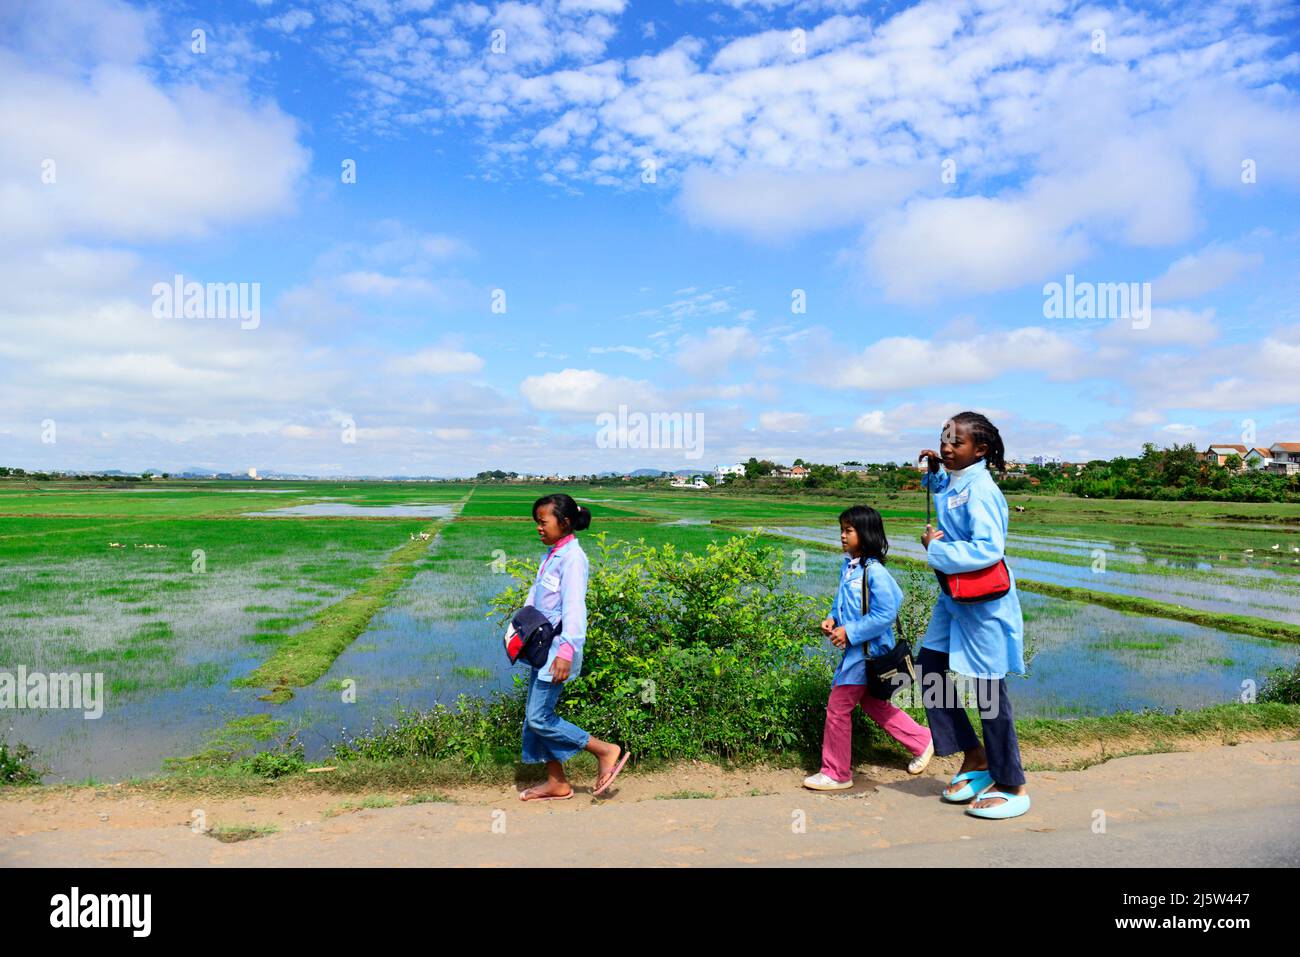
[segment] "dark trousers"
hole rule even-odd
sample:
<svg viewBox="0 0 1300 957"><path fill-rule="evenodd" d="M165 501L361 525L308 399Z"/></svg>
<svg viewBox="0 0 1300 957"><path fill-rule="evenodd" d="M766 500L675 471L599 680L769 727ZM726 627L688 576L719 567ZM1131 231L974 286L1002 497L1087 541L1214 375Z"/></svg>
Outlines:
<svg viewBox="0 0 1300 957"><path fill-rule="evenodd" d="M936 755L945 756L977 748L980 743L957 693L957 689L949 673L949 655L943 652L922 648L916 659L922 695ZM1017 786L1025 783L1011 703L1004 679L977 679L973 679L990 773L996 783L1007 786Z"/></svg>

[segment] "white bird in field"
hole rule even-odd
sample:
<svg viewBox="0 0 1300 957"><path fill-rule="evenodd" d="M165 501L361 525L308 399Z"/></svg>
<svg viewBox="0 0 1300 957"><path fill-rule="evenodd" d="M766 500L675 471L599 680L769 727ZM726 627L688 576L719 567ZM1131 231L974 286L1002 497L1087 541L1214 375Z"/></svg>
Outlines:
<svg viewBox="0 0 1300 957"><path fill-rule="evenodd" d="M1291 550L1292 550L1293 553L1300 553L1300 546L1293 546Z"/></svg>
<svg viewBox="0 0 1300 957"><path fill-rule="evenodd" d="M1246 554L1253 554L1254 550L1253 548L1248 548L1244 550Z"/></svg>
<svg viewBox="0 0 1300 957"><path fill-rule="evenodd" d="M1278 544L1274 544L1271 548L1271 550L1277 551L1280 547L1280 545Z"/></svg>

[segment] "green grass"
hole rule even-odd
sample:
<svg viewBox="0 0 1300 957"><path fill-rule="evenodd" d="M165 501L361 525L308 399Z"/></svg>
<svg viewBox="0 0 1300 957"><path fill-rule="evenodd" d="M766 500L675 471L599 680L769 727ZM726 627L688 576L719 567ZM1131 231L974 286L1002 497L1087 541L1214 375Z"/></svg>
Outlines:
<svg viewBox="0 0 1300 957"><path fill-rule="evenodd" d="M214 827L205 832L209 836L223 843L233 843L245 841L267 836L278 832L278 826L273 824L267 825L243 825L221 826Z"/></svg>
<svg viewBox="0 0 1300 957"><path fill-rule="evenodd" d="M535 497L558 489L543 485L472 486L462 483L250 482L157 482L144 492L66 483L0 482L0 658L52 670L78 665L106 671L106 689L116 698L219 683L239 657L266 661L253 673L255 686L279 698L320 676L418 567L447 570L446 588L427 599L439 616L453 621L482 618L482 577L496 550L532 562L543 553L528 513ZM1012 531L1106 543L1116 567L1198 582L1217 576L1220 565L1267 566L1282 574L1279 582L1219 577L1244 587L1276 590L1282 602L1300 582L1300 566L1292 567L1290 548L1300 544L1300 505L1135 502L1012 495ZM779 496L611 487L562 486L594 512L593 533L696 550L745 526L833 526L840 508L858 501L881 509L892 537L915 536L924 520L924 496L916 492L882 493L865 482L860 494ZM1170 602L1021 580L1025 591L1275 640L1300 641L1300 626L1253 616L1199 611ZM440 546L408 560L409 533L429 527L428 519L358 518L253 519L243 514L326 499L353 504L463 503L462 516L444 527ZM1126 563L1121 552L1134 543L1151 559L1213 562L1215 573ZM1113 646L1151 656L1177 650L1168 641L1141 634L1114 637ZM236 658L209 658L194 629L203 623L220 638L237 638ZM211 760L233 753L238 726L218 728L204 748ZM1089 557L1057 555L1045 544L1011 549L1066 565L1090 563ZM194 548L205 551L207 572L192 572ZM373 771L387 783L407 780L399 769ZM1069 613L1063 606L1046 605L1025 618ZM220 604L232 577L241 580L235 600ZM447 768L448 780L462 780L465 768ZM679 518L710 522L702 525L668 525ZM424 769L407 783L429 786ZM1208 660L1207 667L1232 667L1227 658ZM207 607L222 607L224 617L204 615ZM464 668L461 677L483 677L476 669Z"/></svg>
<svg viewBox="0 0 1300 957"><path fill-rule="evenodd" d="M283 733L289 724L285 721L273 718L265 714L258 713L229 720L222 726L209 733L201 749L190 756L165 758L162 765L166 771L185 774L202 774L229 767L240 754Z"/></svg>
<svg viewBox="0 0 1300 957"><path fill-rule="evenodd" d="M428 542L417 538L397 548L375 575L346 597L314 614L311 626L288 637L279 644L272 656L249 675L235 681L236 686L269 688L263 700L282 702L292 698L292 688L308 686L326 672L338 656L361 633L394 592L414 574L416 562L424 556L435 538Z"/></svg>
<svg viewBox="0 0 1300 957"><path fill-rule="evenodd" d="M397 801L382 795L369 795L359 802L345 802L325 811L323 817L328 818L348 813L369 809L377 809L397 807ZM438 800L438 798L431 796L429 800ZM407 803L420 803L411 801Z"/></svg>

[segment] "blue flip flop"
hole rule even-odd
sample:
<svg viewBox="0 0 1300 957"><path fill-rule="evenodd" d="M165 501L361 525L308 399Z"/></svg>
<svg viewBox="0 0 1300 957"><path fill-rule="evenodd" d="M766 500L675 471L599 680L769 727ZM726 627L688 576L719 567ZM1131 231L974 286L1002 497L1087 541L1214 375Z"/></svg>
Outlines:
<svg viewBox="0 0 1300 957"><path fill-rule="evenodd" d="M1020 816L1027 812L1031 805L1028 794L1018 795L991 789L978 795L978 799L1001 797L1005 803L986 808L967 807L964 812L971 816L988 819L1006 819Z"/></svg>
<svg viewBox="0 0 1300 957"><path fill-rule="evenodd" d="M940 794L943 801L950 803L961 803L972 800L980 789L985 788L994 783L991 773L987 770L978 770L958 774L951 779L950 784L956 784L967 782L965 787L950 795L945 792Z"/></svg>

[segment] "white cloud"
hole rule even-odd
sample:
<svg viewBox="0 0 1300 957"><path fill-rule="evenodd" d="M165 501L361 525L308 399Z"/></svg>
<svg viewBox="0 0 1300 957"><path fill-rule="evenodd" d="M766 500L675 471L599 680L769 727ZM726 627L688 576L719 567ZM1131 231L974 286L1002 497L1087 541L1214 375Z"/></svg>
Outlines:
<svg viewBox="0 0 1300 957"><path fill-rule="evenodd" d="M423 350L412 355L398 358L391 363L393 369L400 374L413 375L448 375L480 372L484 366L484 360L474 353L449 349L432 348Z"/></svg>
<svg viewBox="0 0 1300 957"><path fill-rule="evenodd" d="M760 414L758 419L760 428L765 431L780 432L794 432L807 430L812 424L813 420L811 416L804 413L769 411Z"/></svg>
<svg viewBox="0 0 1300 957"><path fill-rule="evenodd" d="M969 198L917 200L900 213L883 218L865 256L873 274L889 299L916 302L932 301L956 293L987 292L1017 286L1060 271L1087 252L1087 242L1081 235L1061 236L1053 223L1045 221L1041 210L1027 201L1004 201L982 197Z"/></svg>
<svg viewBox="0 0 1300 957"><path fill-rule="evenodd" d="M835 387L873 391L929 388L933 383L964 384L989 381L1009 372L1038 371L1057 377L1064 376L1083 353L1079 345L1062 336L1039 327L1023 327L1011 330L985 333L966 338L950 338L938 341L909 337L890 337L878 340L858 355L847 358L832 356L823 358L824 381Z"/></svg>
<svg viewBox="0 0 1300 957"><path fill-rule="evenodd" d="M676 361L681 367L694 374L704 376L717 376L723 374L732 362L755 358L763 348L749 327L741 325L728 327L710 327L702 338L692 335L683 336L677 342Z"/></svg>
<svg viewBox="0 0 1300 957"><path fill-rule="evenodd" d="M1300 325L1273 330L1259 341L1177 353L1157 353L1141 358L1140 365L1122 377L1135 391L1132 401L1135 406L1185 410L1210 410L1241 413L1261 419L1266 410L1300 404L1300 377L1295 373L1300 367Z"/></svg>
<svg viewBox="0 0 1300 957"><path fill-rule="evenodd" d="M299 124L273 104L253 101L229 88L211 90L191 85L161 86L153 74L120 59L98 63L88 72L55 72L0 51L0 193L6 213L0 224L0 242L19 243L75 237L116 240L150 240L204 236L217 228L293 209L296 188L308 165L309 153L299 142ZM113 4L118 32L126 32L129 13ZM142 16L136 27L143 32L149 18ZM100 26L83 24L92 33Z"/></svg>
<svg viewBox="0 0 1300 957"><path fill-rule="evenodd" d="M751 170L725 175L694 165L683 174L679 202L688 220L699 224L735 230L762 239L775 240L861 222L866 217L892 207L934 179L933 170L875 167L804 173L769 170Z"/></svg>
<svg viewBox="0 0 1300 957"><path fill-rule="evenodd" d="M353 271L337 277L334 284L340 291L352 295L363 296L428 295L434 293L435 287L430 281L422 277L390 276L371 271Z"/></svg>
<svg viewBox="0 0 1300 957"><path fill-rule="evenodd" d="M520 383L520 393L533 408L542 411L565 413L586 413L615 412L621 403L635 410L663 409L663 399L651 384L645 381L607 375L592 369L570 369L528 377Z"/></svg>
<svg viewBox="0 0 1300 957"><path fill-rule="evenodd" d="M1133 319L1118 319L1110 325L1099 331L1096 338L1099 343L1109 345L1121 345L1139 348L1179 345L1204 346L1219 336L1213 308L1197 311L1181 308L1164 308L1156 307L1151 310L1150 323L1146 328L1135 328Z"/></svg>
<svg viewBox="0 0 1300 957"><path fill-rule="evenodd" d="M1244 273L1261 265L1264 257L1257 253L1246 253L1223 246L1212 245L1200 251L1183 257L1173 263L1163 275L1153 282L1152 297L1155 302L1177 302L1196 298L1227 285Z"/></svg>
<svg viewBox="0 0 1300 957"><path fill-rule="evenodd" d="M613 354L622 353L632 355L644 361L649 361L655 357L654 351L648 348L625 345L606 347L595 346L588 349L589 354Z"/></svg>
<svg viewBox="0 0 1300 957"><path fill-rule="evenodd" d="M309 28L315 22L315 18L310 11L299 8L294 8L282 14L269 18L265 21L266 25L272 29L280 31L286 34L292 34L297 30Z"/></svg>

